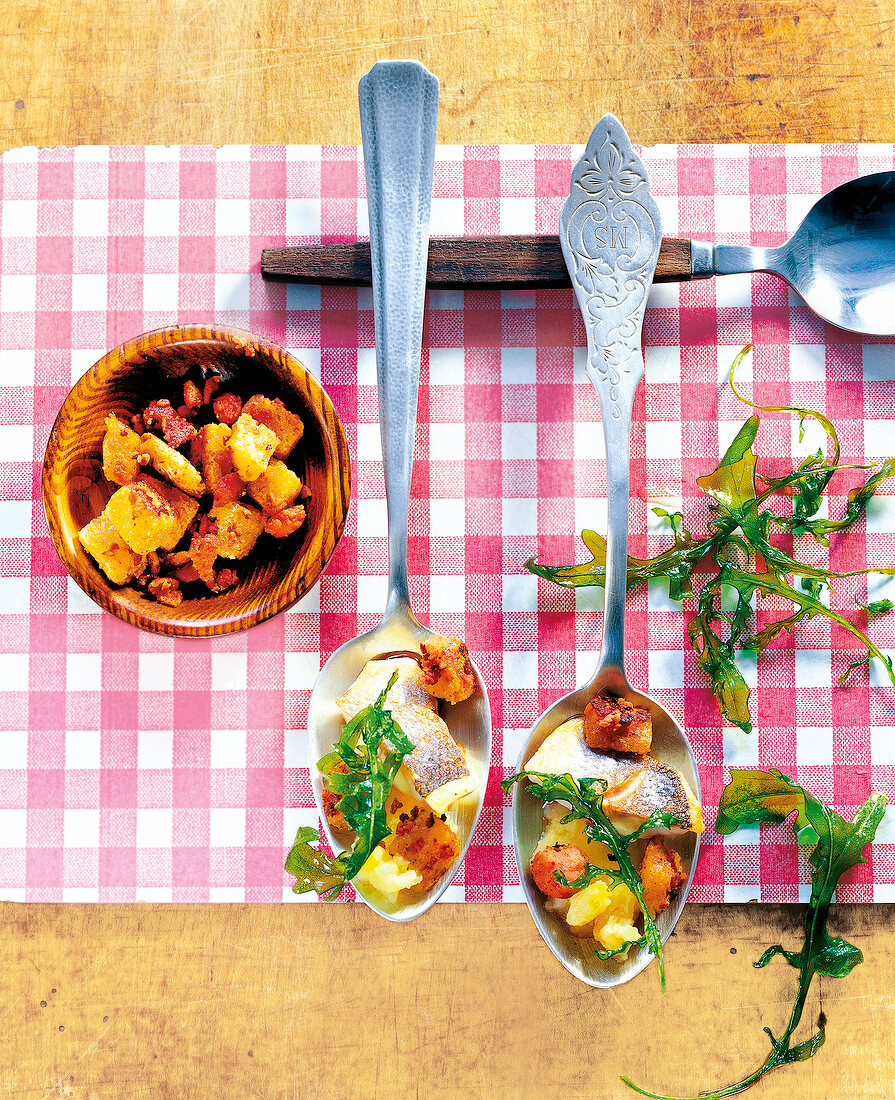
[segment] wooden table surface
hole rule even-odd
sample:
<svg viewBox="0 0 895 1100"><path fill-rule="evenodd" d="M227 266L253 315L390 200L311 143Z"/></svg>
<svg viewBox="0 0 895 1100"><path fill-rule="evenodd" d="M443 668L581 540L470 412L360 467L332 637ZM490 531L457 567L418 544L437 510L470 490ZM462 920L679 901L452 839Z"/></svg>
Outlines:
<svg viewBox="0 0 895 1100"><path fill-rule="evenodd" d="M770 943L798 944L799 909L785 906L689 906L668 949L669 992L662 996L654 967L618 992L599 994L577 984L549 956L523 906L440 906L410 927L379 922L360 906L68 906L0 905L0 1096L27 1097L612 1097L632 1096L617 1075L683 1094L735 1080L765 1058L764 1024L780 1032L794 995L794 971L778 961L760 973L750 965ZM444 142L581 142L604 110L616 112L636 141L895 141L895 10L891 0L600 0L514 0L329 0L68 0L0 0L0 147L90 143L358 142L356 81L378 58L417 57L441 78L440 140ZM816 981L804 1018L805 1033L822 1008L828 1019L828 1043L812 1061L779 1071L756 1086L755 1098L889 1098L895 1094L891 936L895 906L835 908L834 929L861 947L867 960L846 979Z"/></svg>

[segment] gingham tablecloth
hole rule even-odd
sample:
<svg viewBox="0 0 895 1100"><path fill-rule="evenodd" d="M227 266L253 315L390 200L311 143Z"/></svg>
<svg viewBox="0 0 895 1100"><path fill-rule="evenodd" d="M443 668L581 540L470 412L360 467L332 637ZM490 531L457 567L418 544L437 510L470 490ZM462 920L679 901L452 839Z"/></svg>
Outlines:
<svg viewBox="0 0 895 1100"><path fill-rule="evenodd" d="M293 900L282 860L299 824L316 824L305 747L306 706L319 667L338 645L377 622L384 602L387 554L370 291L265 284L258 273L262 247L353 238L367 231L363 170L357 147L100 147L6 152L0 167L0 898L32 900ZM243 326L292 348L328 390L346 427L354 465L352 512L345 534L320 584L292 610L243 634L204 641L157 638L103 613L68 579L49 538L40 500L40 468L51 423L72 382L109 348L145 330L191 320ZM499 790L537 713L592 671L601 631L601 593L562 591L522 571L531 553L557 563L583 559L579 528L605 524L605 476L597 400L583 373L583 330L570 292L450 292L428 295L411 512L410 567L414 608L433 628L465 636L488 683L494 720L493 758L484 810L473 844L445 900L520 900L507 801ZM895 448L895 341L851 336L824 325L771 276L743 276L653 289L645 323L646 379L636 402L632 470L632 552L654 552L663 544L647 500L679 503L696 530L707 514L693 483L713 466L748 412L722 384L736 349L752 340L756 351L738 379L755 400L827 410L840 428L844 462L886 458ZM630 677L679 718L695 747L710 822L730 766L777 766L848 814L874 789L895 797L895 694L878 670L860 671L847 691L833 686L852 655L851 636L818 620L779 641L751 672L754 733L727 727L685 641L685 617L660 586L631 596L627 621ZM779 243L819 195L849 177L895 166L893 146L662 146L643 152L667 233L739 243ZM432 235L553 232L579 146L457 146L437 150ZM707 831L691 899L796 901L807 879L787 827L765 827L722 839ZM852 534L834 540L829 559L839 569L894 561L895 489L890 483ZM895 900L895 817L891 813L869 858L838 891L840 900ZM801 444L791 416L766 415L757 446L771 471L824 442L813 428ZM861 578L836 583L835 606L850 610L868 586ZM870 625L879 645L895 650L895 614ZM859 471L835 480L829 510L837 515ZM895 584L872 580L871 595L894 595ZM767 600L758 611L766 620L783 610Z"/></svg>

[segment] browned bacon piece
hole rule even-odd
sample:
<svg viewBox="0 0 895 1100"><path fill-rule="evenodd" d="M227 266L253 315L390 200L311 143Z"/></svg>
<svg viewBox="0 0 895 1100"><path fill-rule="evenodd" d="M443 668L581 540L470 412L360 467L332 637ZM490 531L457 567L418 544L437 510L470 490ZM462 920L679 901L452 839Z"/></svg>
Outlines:
<svg viewBox="0 0 895 1100"><path fill-rule="evenodd" d="M161 427L164 439L171 447L178 448L195 437L197 433L195 427L183 418L179 416L168 399L161 399L150 404L143 412L143 420L146 428Z"/></svg>

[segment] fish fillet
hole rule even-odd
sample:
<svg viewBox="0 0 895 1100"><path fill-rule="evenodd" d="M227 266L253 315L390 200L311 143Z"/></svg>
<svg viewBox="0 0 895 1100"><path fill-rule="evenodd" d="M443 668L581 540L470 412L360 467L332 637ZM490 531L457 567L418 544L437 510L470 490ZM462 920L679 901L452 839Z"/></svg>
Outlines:
<svg viewBox="0 0 895 1100"><path fill-rule="evenodd" d="M385 707L415 747L404 759L403 764L419 794L438 815L445 813L450 806L476 789L478 782L471 772L463 750L453 739L445 723L437 711L437 701L424 689L419 666L413 658L389 658L369 661L349 689L335 701L347 722L368 704L374 703L396 670L399 677L386 695Z"/></svg>
<svg viewBox="0 0 895 1100"><path fill-rule="evenodd" d="M549 735L525 766L525 771L562 775L569 774L574 778L599 778L608 782L602 806L613 819L642 822L657 810L664 809L675 813L681 821L680 828L700 834L704 828L700 805L680 772L652 757L591 750L584 739L583 716L578 716L565 722Z"/></svg>

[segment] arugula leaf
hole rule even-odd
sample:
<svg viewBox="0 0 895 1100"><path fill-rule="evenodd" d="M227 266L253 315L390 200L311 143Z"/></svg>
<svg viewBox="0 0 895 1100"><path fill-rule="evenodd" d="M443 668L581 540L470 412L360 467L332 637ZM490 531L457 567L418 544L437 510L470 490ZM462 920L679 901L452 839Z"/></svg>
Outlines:
<svg viewBox="0 0 895 1100"><path fill-rule="evenodd" d="M285 861L285 870L297 879L292 888L294 893L302 893L314 890L319 896L331 899L338 897L345 885L344 860L341 856L333 858L311 845L320 841L320 834L309 826L299 827L294 843Z"/></svg>
<svg viewBox="0 0 895 1100"><path fill-rule="evenodd" d="M873 839L885 813L886 801L882 794L871 795L850 822L776 768L768 771L746 770L731 772L731 780L722 795L715 831L727 835L742 826L784 821L795 813L793 828L798 840L810 834L814 846L808 860L811 867L811 893L804 917L804 943L799 951L787 951L780 943L768 948L754 966L762 969L778 954L799 972L796 998L786 1027L778 1039L765 1027L773 1048L764 1063L754 1072L734 1084L712 1092L700 1093L700 1097L721 1098L742 1092L772 1070L795 1061L804 1061L816 1054L825 1041L825 1019L822 1014L815 1034L792 1047L791 1039L800 1022L813 976L844 977L864 959L859 948L827 933L829 909L837 883L845 872L864 861L863 850ZM681 1100L648 1091L622 1076L622 1080L637 1093L659 1100Z"/></svg>
<svg viewBox="0 0 895 1100"><path fill-rule="evenodd" d="M665 988L665 974L661 935L643 897L642 881L628 854L629 846L649 830L679 824L679 819L669 811L657 810L633 833L627 836L620 834L603 810L602 803L607 784L603 779L583 778L577 781L570 774L558 775L523 771L501 782L501 786L506 794L515 783L527 782L526 791L545 802L562 801L571 807L570 813L562 819L562 824L583 818L587 823L585 831L588 838L606 845L617 861L617 868L611 869L588 867L579 879L570 884L560 872L553 873L558 881L567 887L579 889L599 877L609 877L614 884L623 883L636 897L643 915L644 931L640 939L626 946L643 945L657 958L663 992ZM597 953L601 959L620 952Z"/></svg>
<svg viewBox="0 0 895 1100"><path fill-rule="evenodd" d="M414 750L414 746L384 707L386 696L398 676L396 671L377 699L342 726L339 740L332 751L318 761L317 768L326 775L329 788L342 796L336 807L344 815L349 827L356 835L350 851L341 854L333 859L310 847L311 840L319 841L319 834L308 828L299 829L295 843L286 860L286 870L297 877L292 891L302 893L314 889L320 896L329 896L338 884L333 897L354 877L380 842L392 833L386 821L386 805L393 782L405 756ZM348 772L331 770L340 763L344 765Z"/></svg>
<svg viewBox="0 0 895 1100"><path fill-rule="evenodd" d="M651 558L628 557L627 587L661 577L668 579L670 597L679 601L693 597L693 573L707 562L715 570L696 597L696 608L687 628L698 662L708 675L723 717L747 732L752 730L749 689L735 659L738 649L761 653L774 638L815 616L829 617L851 633L863 649L838 681L843 686L853 671L877 657L895 685L893 664L854 622L834 611L820 597L832 578L868 574L895 574L895 567L886 567L838 572L797 559L769 541L770 525L797 534L811 534L817 542L828 546L831 533L848 530L860 517L883 482L895 476L895 457L889 459L849 494L845 511L839 519L817 518L824 491L837 470L869 467L839 466L840 447L835 425L822 413L801 407L761 406L741 396L734 382L735 371L751 348L743 348L731 366L730 383L735 396L759 411L789 411L799 416L801 428L811 418L824 427L830 441L830 458L818 450L781 478L760 475L754 445L760 421L754 414L742 425L715 470L696 481L709 500L712 514L703 537L694 537L684 526L682 514L658 508L653 511L667 523L673 541L670 547ZM573 566L550 566L531 558L525 565L530 572L567 587L604 586L606 541L594 531L584 530L581 534L592 560ZM794 605L792 612L751 635L748 631L756 595L783 597ZM792 515L781 515L773 510L774 499L783 493L793 499ZM870 617L892 609L892 601L880 600L863 606ZM723 609L725 598L734 601L731 613ZM798 578L799 589L786 578Z"/></svg>

